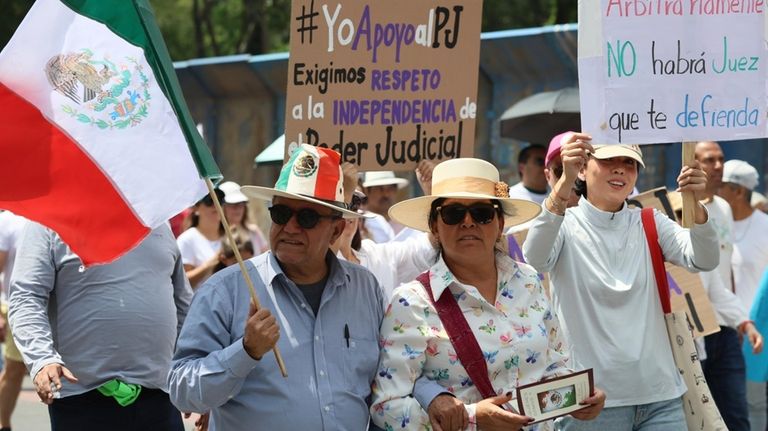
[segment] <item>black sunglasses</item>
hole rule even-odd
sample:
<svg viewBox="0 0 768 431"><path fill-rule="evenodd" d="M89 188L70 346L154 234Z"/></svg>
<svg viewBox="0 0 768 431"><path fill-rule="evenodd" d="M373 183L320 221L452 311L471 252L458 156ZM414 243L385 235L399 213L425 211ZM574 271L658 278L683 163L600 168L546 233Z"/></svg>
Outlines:
<svg viewBox="0 0 768 431"><path fill-rule="evenodd" d="M487 224L492 221L499 207L497 204L479 203L469 206L458 204L451 204L443 206L438 206L436 209L440 214L443 221L446 225L455 225L461 223L465 218L468 211L472 219L479 224Z"/></svg>
<svg viewBox="0 0 768 431"><path fill-rule="evenodd" d="M361 193L355 191L352 196L351 202L349 206L349 210L355 212L359 210L361 206L367 205L367 196Z"/></svg>
<svg viewBox="0 0 768 431"><path fill-rule="evenodd" d="M312 229L319 223L320 219L326 218L333 219L338 219L342 217L338 214L330 215L321 215L316 210L308 208L303 208L296 211L285 205L276 204L270 207L269 209L271 220L275 223L281 225L286 225L295 213L296 215L298 225L304 229Z"/></svg>

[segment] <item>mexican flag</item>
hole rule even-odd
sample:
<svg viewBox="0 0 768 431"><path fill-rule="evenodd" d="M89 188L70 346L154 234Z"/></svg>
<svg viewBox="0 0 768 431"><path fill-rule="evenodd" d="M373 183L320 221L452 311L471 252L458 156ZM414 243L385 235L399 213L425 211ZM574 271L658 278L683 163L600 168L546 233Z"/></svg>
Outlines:
<svg viewBox="0 0 768 431"><path fill-rule="evenodd" d="M207 192L202 177L221 178L218 169L196 129L183 99L173 67L147 0L38 0L0 54L0 207L41 223L56 231L86 265L110 262L136 246L150 231L195 202Z"/></svg>

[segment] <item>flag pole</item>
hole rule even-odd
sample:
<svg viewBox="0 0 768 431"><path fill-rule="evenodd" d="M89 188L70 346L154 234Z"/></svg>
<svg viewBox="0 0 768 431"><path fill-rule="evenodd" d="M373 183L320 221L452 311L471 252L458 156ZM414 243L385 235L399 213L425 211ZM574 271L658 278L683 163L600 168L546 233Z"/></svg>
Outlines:
<svg viewBox="0 0 768 431"><path fill-rule="evenodd" d="M693 191L684 191L682 194L682 213L683 211L682 226L685 228L690 228L693 226L695 218L695 211L697 203ZM695 142L682 142L682 166L691 166L695 159Z"/></svg>
<svg viewBox="0 0 768 431"><path fill-rule="evenodd" d="M213 184L209 178L205 178L205 180L209 193L220 216L228 240L232 247L235 256L250 292L251 301L255 306L257 310L262 308L256 293L255 288L246 268L225 216L223 209L214 190ZM277 345L274 345L273 351L282 375L287 378L287 371L283 360Z"/></svg>

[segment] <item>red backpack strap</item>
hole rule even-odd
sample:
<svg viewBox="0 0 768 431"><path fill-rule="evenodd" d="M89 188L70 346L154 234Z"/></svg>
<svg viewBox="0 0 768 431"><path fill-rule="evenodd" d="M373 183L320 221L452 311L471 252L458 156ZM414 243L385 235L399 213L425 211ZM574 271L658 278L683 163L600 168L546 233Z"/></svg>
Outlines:
<svg viewBox="0 0 768 431"><path fill-rule="evenodd" d="M469 377L480 392L483 398L488 398L497 396L489 379L487 365L483 353L453 294L446 288L438 300L434 300L431 288L429 272L424 272L416 278L423 286L427 292L430 300L435 307L442 323L456 352L457 357L466 371Z"/></svg>
<svg viewBox="0 0 768 431"><path fill-rule="evenodd" d="M658 291L664 314L671 312L670 296L666 270L664 264L664 259L662 251L659 244L653 208L645 208L641 210L641 217L652 262Z"/></svg>

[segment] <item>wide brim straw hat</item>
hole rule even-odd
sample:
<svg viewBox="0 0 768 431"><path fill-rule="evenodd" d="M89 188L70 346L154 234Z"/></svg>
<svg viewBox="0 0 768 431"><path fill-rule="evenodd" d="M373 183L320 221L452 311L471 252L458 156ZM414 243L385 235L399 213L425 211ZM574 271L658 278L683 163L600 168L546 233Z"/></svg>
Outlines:
<svg viewBox="0 0 768 431"><path fill-rule="evenodd" d="M324 206L340 212L344 218L361 218L360 214L349 210L344 202L343 175L340 163L340 154L330 149L303 144L295 150L281 170L279 178L273 188L258 186L244 186L240 189L246 196L256 199L267 201L271 201L276 197L300 200Z"/></svg>
<svg viewBox="0 0 768 431"><path fill-rule="evenodd" d="M471 199L483 200L487 199L498 200L503 208L505 226L509 227L525 223L536 217L541 211L541 206L531 201L510 198L508 193L509 187L499 180L499 172L495 166L484 160L472 158L462 158L444 161L434 168L432 179L432 194L399 202L389 209L389 217L404 225L417 230L426 232L430 231L428 219L432 203L438 198Z"/></svg>

